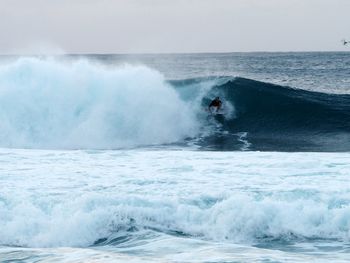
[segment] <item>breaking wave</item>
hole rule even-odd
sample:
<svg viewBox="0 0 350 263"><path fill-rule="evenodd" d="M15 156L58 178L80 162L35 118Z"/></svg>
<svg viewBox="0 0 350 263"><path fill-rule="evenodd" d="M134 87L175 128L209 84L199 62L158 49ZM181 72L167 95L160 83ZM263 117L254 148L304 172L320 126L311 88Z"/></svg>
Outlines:
<svg viewBox="0 0 350 263"><path fill-rule="evenodd" d="M158 199L144 199L140 197L127 197L109 198L105 196L91 195L72 200L51 204L46 201L34 202L20 200L2 204L2 209L6 215L1 219L0 240L1 245L40 247L73 246L88 246L102 244L113 244L128 239L127 236L139 233L145 230L150 230L162 233L179 236L187 236L216 241L238 242L283 241L325 239L323 240L335 239L341 241L349 241L350 235L349 202L342 199L318 200L298 198L293 199L279 199L274 197L256 198L246 195L238 194L226 199L217 199L204 196L194 200Z"/></svg>
<svg viewBox="0 0 350 263"><path fill-rule="evenodd" d="M19 58L16 62L0 65L0 146L18 148L83 149L110 149L179 143L183 145L195 145L202 149L211 150L251 150L274 151L350 151L350 95L328 94L297 89L236 77L213 77L168 81L157 71L141 66L129 66L107 67L84 60L64 62L53 59ZM214 96L220 96L224 102L225 115L213 116L207 112L207 105Z"/></svg>
<svg viewBox="0 0 350 263"><path fill-rule="evenodd" d="M195 94L200 97L201 104L204 108L213 97L220 96L224 102L224 107L228 108L231 113L224 117L213 116L220 130L201 141L200 145L204 148L224 150L241 149L248 145L250 150L289 151L350 151L350 95L344 94L331 94L309 91L276 85L243 78L220 77L222 78L196 79L191 79L180 81L173 81L172 84L178 87L180 91L184 93L184 97L188 97L188 93ZM244 134L244 145L240 142ZM199 90L206 91L200 95Z"/></svg>
<svg viewBox="0 0 350 263"><path fill-rule="evenodd" d="M83 60L70 63L59 62L53 59L21 58L15 62L0 66L0 147L30 148L59 148L72 149L81 148L108 149L175 142L196 134L197 124L194 115L170 85L166 83L161 74L146 67L124 66L116 68L106 68Z"/></svg>

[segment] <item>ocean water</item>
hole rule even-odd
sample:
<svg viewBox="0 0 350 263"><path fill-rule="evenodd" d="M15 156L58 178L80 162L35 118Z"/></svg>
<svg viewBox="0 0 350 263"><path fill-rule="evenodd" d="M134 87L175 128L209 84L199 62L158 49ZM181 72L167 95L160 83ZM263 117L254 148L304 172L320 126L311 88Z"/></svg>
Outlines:
<svg viewBox="0 0 350 263"><path fill-rule="evenodd" d="M45 57L26 57L4 56L0 60L0 262L349 262L350 255L350 53L234 53L230 54L100 55ZM218 95L223 100L224 116L212 115L207 110L208 102Z"/></svg>

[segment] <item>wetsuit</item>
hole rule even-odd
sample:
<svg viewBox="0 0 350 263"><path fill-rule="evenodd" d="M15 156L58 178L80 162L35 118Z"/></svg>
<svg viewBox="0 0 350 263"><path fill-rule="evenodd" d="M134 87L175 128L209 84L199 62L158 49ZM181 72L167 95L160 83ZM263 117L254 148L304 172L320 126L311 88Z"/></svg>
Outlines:
<svg viewBox="0 0 350 263"><path fill-rule="evenodd" d="M221 100L219 99L215 99L210 103L209 108L214 107L218 108L216 109L219 110L221 108L222 104Z"/></svg>

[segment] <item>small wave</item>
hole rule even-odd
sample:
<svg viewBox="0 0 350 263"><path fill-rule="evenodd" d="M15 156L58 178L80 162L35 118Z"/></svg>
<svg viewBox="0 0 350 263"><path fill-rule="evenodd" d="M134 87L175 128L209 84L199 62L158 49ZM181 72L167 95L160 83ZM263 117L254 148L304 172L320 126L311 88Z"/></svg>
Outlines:
<svg viewBox="0 0 350 263"><path fill-rule="evenodd" d="M350 206L342 200L338 200L338 204L334 205L335 200L317 200L298 198L292 200L273 197L256 198L247 195L237 194L224 199L209 199L205 198L189 200L164 199L144 199L140 197L116 198L110 198L94 196L84 197L70 201L68 200L50 205L46 202L34 203L29 200L21 200L17 204L13 199L11 205L1 204L5 217L1 218L0 245L40 247L73 246L85 246L109 244L119 244L130 240L132 233L146 230L150 230L176 236L186 236L215 241L239 242L259 242L263 240L283 240L287 241L296 240L334 239L349 242L350 224L349 218Z"/></svg>

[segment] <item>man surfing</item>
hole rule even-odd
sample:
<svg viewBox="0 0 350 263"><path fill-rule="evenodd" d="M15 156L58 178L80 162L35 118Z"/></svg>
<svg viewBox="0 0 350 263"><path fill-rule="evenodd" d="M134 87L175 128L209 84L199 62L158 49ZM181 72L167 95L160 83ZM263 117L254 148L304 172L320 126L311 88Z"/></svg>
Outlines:
<svg viewBox="0 0 350 263"><path fill-rule="evenodd" d="M222 106L222 102L219 97L217 97L213 100L212 100L208 107L210 113L214 113L214 112L217 113L218 113ZM213 110L211 109L215 108L215 111L213 112Z"/></svg>

